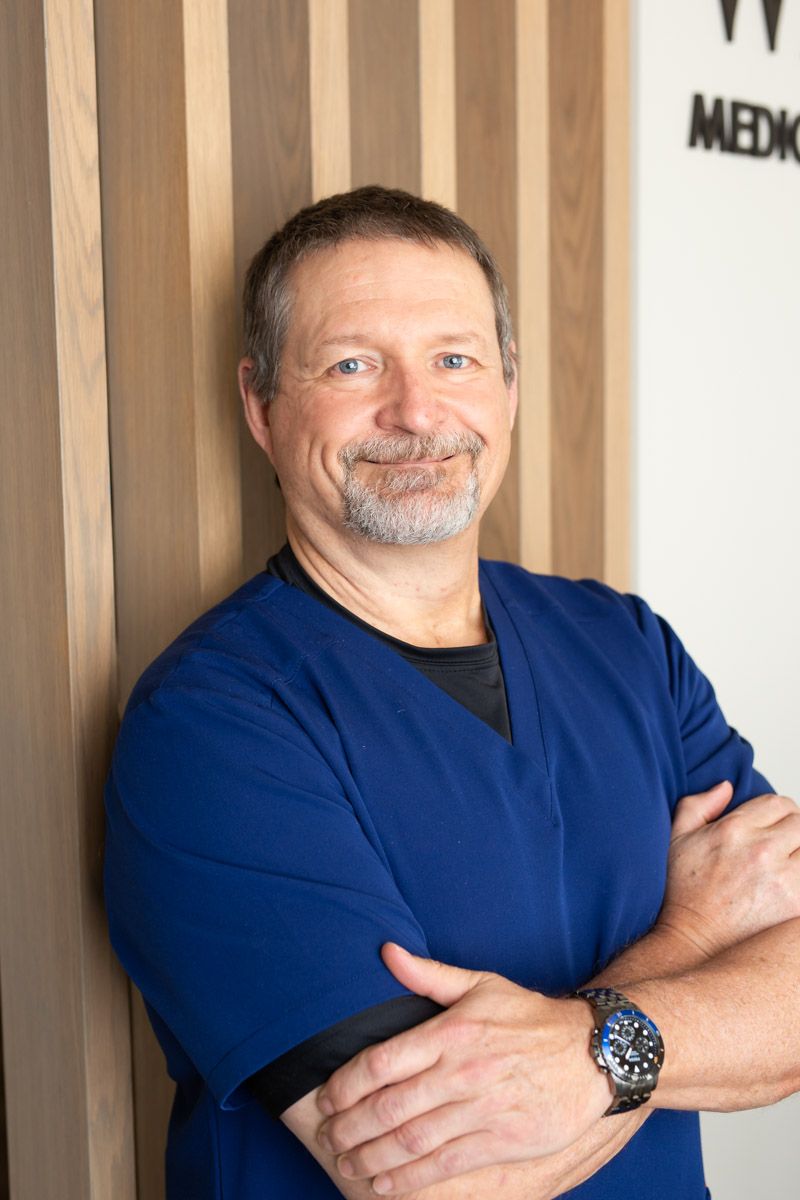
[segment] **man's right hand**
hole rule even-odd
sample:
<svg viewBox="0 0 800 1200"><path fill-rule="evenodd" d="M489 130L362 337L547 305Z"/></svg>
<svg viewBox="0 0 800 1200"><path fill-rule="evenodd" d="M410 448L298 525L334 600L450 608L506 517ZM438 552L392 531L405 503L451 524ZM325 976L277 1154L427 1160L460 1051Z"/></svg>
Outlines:
<svg viewBox="0 0 800 1200"><path fill-rule="evenodd" d="M693 944L707 959L763 930L800 915L800 810L794 800L778 795L762 795L742 804L726 816L721 816L734 793L731 784L724 781L708 792L686 796L679 802L674 818L665 898L655 929L678 935Z"/></svg>

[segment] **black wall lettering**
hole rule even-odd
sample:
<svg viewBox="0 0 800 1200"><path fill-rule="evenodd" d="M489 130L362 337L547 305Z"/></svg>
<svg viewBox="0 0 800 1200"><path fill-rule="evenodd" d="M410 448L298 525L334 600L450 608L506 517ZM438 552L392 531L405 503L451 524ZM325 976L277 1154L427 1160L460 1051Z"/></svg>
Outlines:
<svg viewBox="0 0 800 1200"><path fill-rule="evenodd" d="M762 0L762 5L770 51L774 52L776 48L778 23L780 18L783 0ZM722 11L727 41L733 41L735 21L739 0L721 0Z"/></svg>
<svg viewBox="0 0 800 1200"><path fill-rule="evenodd" d="M738 0L721 0L726 33L728 42L733 40L734 26L737 8L738 8Z"/></svg>
<svg viewBox="0 0 800 1200"><path fill-rule="evenodd" d="M731 107L730 138L727 148L730 152L765 158L771 155L775 146L775 127L773 117L769 110L763 107L733 100Z"/></svg>
<svg viewBox="0 0 800 1200"><path fill-rule="evenodd" d="M777 31L778 23L781 14L782 0L762 0L767 27L770 49L773 53L776 48Z"/></svg>
<svg viewBox="0 0 800 1200"><path fill-rule="evenodd" d="M701 146L706 149L766 159L774 155L783 160L791 157L800 164L800 113L792 118L784 108L774 112L766 107L738 100L726 101L720 97L706 99L702 93L695 93L692 99L692 106L689 147Z"/></svg>
<svg viewBox="0 0 800 1200"><path fill-rule="evenodd" d="M791 129L791 136L786 139L790 141L795 160L800 164L800 114L794 120Z"/></svg>
<svg viewBox="0 0 800 1200"><path fill-rule="evenodd" d="M710 113L706 113L704 99L702 93L696 93L693 99L693 104L689 146L694 148L701 138L706 149L712 149L715 143L722 149L726 148L724 113L723 101L719 98L715 99Z"/></svg>

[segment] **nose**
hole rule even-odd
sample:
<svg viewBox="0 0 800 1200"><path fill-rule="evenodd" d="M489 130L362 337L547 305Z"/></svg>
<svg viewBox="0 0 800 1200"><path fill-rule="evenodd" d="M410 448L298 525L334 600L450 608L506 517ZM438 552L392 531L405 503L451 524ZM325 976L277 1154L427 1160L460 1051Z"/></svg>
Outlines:
<svg viewBox="0 0 800 1200"><path fill-rule="evenodd" d="M414 433L427 433L435 431L442 426L445 416L445 406L436 393L434 383L424 369L416 366L395 364L386 374L376 414L376 422L381 429Z"/></svg>

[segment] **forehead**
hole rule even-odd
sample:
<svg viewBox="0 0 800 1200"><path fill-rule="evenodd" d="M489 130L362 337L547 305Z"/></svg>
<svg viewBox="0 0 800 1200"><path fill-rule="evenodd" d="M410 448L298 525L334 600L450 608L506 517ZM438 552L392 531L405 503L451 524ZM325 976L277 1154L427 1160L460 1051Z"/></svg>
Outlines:
<svg viewBox="0 0 800 1200"><path fill-rule="evenodd" d="M390 322L420 326L447 318L482 322L489 329L494 329L494 306L488 282L480 266L466 251L442 242L429 246L394 238L375 239L351 239L312 253L295 265L288 279L292 298L289 333L304 337L324 336L331 324L374 323Z"/></svg>

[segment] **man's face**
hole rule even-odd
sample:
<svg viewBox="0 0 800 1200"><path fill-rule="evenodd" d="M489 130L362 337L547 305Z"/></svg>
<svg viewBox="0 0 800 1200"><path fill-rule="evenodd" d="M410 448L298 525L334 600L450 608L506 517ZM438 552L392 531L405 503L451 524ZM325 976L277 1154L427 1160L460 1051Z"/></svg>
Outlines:
<svg viewBox="0 0 800 1200"><path fill-rule="evenodd" d="M294 269L290 281L293 298L277 396L265 410L248 400L250 427L275 466L290 514L302 528L320 522L342 533L386 543L419 544L456 536L480 517L498 488L508 457L517 394L504 383L491 294L481 268L464 252L443 244L432 249L392 238L379 241L353 240L309 256Z"/></svg>

